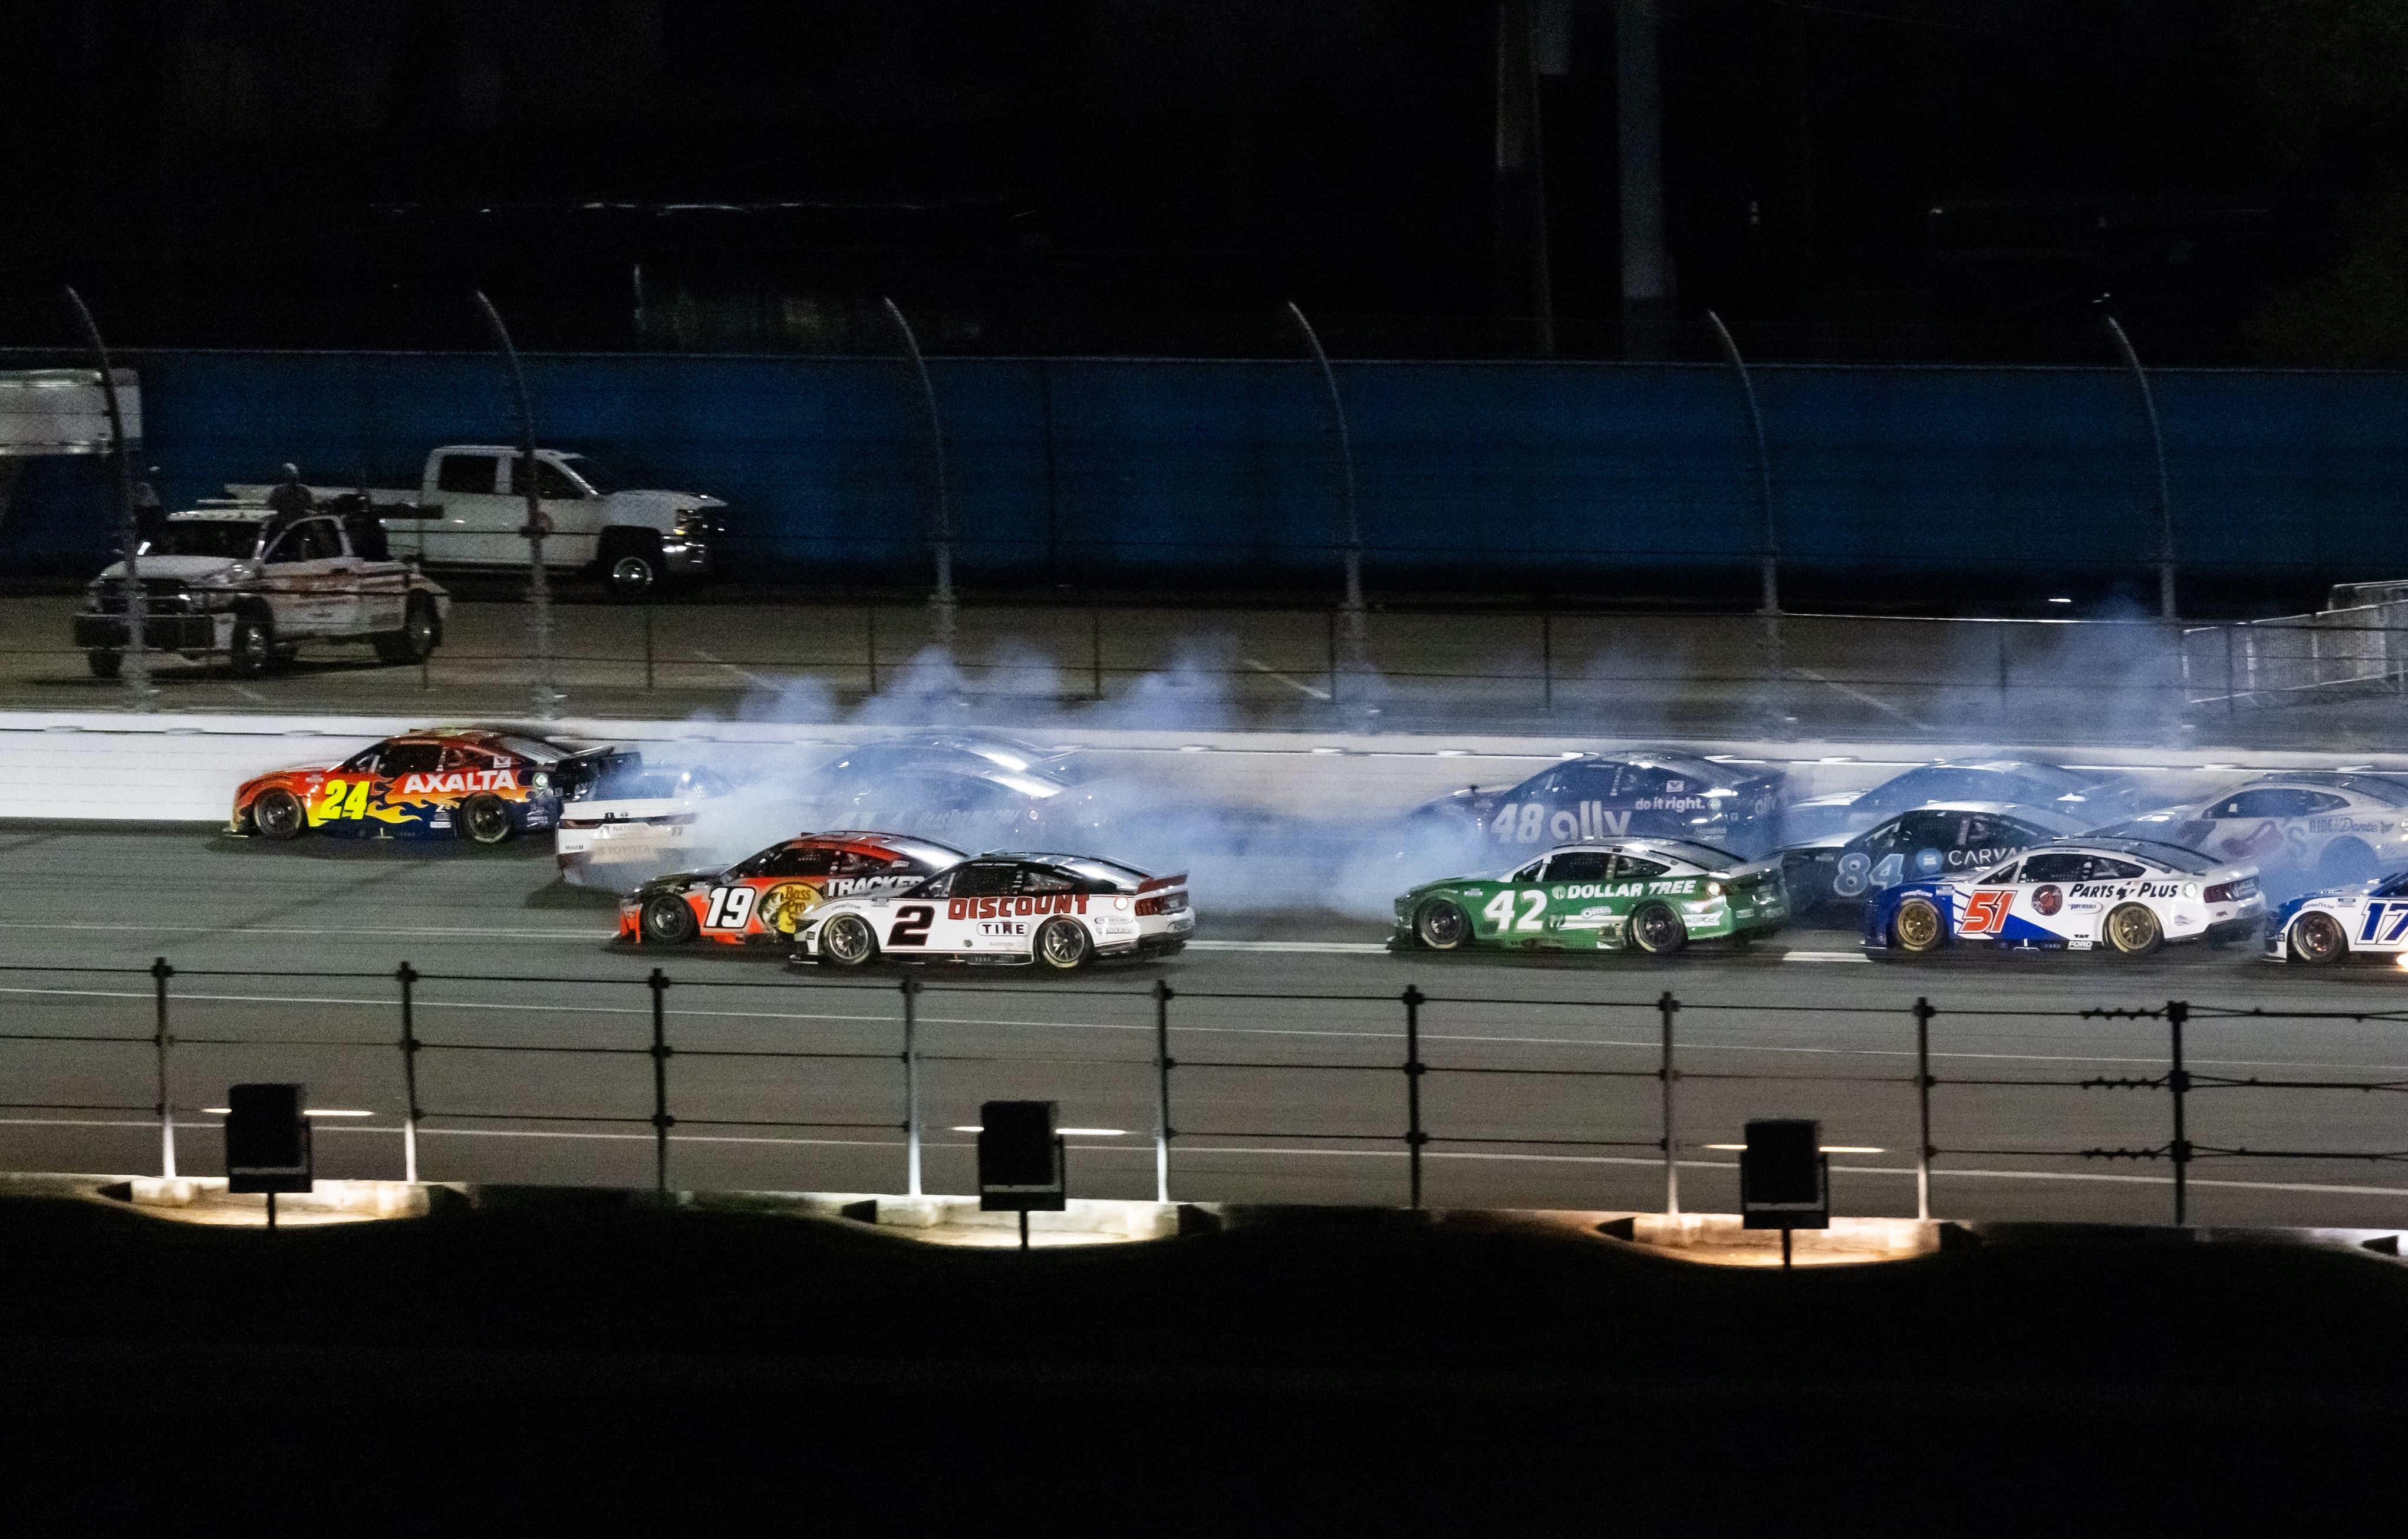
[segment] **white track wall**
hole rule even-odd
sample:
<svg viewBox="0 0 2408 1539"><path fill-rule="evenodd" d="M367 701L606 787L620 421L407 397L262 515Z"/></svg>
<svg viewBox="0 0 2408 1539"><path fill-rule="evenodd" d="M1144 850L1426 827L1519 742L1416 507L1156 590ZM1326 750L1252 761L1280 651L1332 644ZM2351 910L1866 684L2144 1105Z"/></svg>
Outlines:
<svg viewBox="0 0 2408 1539"><path fill-rule="evenodd" d="M0 819L222 823L242 781L275 769L332 764L377 739L437 724L423 718L0 712ZM1209 791L1216 799L1307 816L1359 815L1403 809L1465 784L1512 783L1558 756L1639 745L1629 740L1100 730L1037 727L1000 729L1041 745L1082 746L1118 770L1154 776L1168 794ZM571 718L549 729L580 741L625 742L662 763L714 762L738 768L767 755L821 754L853 743L938 728L746 723L672 723ZM1724 741L1687 745L1704 752L1781 764L1799 796L1865 786L1935 757L1997 755L1998 747ZM2258 770L2367 764L2361 755L2224 752L2206 763L2196 753L2032 748L2018 752L2050 761L2162 772L2170 798L2202 782Z"/></svg>

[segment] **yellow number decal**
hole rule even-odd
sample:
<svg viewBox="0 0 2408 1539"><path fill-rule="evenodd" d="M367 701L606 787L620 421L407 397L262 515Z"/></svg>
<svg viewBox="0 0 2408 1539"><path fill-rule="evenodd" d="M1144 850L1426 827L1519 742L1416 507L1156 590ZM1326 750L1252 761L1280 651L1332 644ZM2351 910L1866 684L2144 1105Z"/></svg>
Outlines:
<svg viewBox="0 0 2408 1539"><path fill-rule="evenodd" d="M328 785L322 798L312 810L311 818L312 823L322 823L340 817L347 788L343 782L336 781Z"/></svg>
<svg viewBox="0 0 2408 1539"><path fill-rule="evenodd" d="M366 800L370 786L370 781L365 778L353 784L341 814L348 818L358 819L365 817L366 811Z"/></svg>

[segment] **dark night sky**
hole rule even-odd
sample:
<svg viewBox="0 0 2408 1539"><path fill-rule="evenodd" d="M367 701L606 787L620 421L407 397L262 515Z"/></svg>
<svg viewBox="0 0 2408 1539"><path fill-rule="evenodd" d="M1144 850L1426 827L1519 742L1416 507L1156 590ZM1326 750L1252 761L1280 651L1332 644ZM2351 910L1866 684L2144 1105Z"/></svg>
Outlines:
<svg viewBox="0 0 2408 1539"><path fill-rule="evenodd" d="M410 345L466 339L461 289L488 283L542 344L845 348L882 292L926 315L937 346L1240 350L1289 297L1323 317L1341 349L1422 352L1528 347L1525 226L1498 212L1496 0L1042 0L1010 6L829 0L20 0L0 82L21 128L0 188L16 237L0 264L0 341L44 343L57 324L43 295L74 277L131 343ZM1835 356L2048 356L2106 289L2159 357L2244 357L2243 324L2272 291L2329 263L2334 224L2363 167L2289 161L2272 149L2230 0L1661 0L1666 203L1681 314L1714 305L1763 348ZM1570 0L1569 71L1540 80L1554 302L1566 352L1620 349L1613 0Z"/></svg>

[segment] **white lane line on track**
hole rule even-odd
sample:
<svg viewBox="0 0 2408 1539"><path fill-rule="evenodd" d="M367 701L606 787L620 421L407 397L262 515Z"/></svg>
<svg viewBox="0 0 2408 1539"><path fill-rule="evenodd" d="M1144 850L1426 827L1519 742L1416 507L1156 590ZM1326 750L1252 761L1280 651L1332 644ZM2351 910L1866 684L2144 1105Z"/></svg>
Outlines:
<svg viewBox="0 0 2408 1539"><path fill-rule="evenodd" d="M1870 963L1872 958L1859 952L1831 952L1789 950L1778 953L1779 960L1785 962L1824 963Z"/></svg>
<svg viewBox="0 0 2408 1539"><path fill-rule="evenodd" d="M510 929L467 927L380 927L372 929L156 924L129 923L113 918L78 923L0 922L0 929L71 931L89 934L111 932L183 933L235 937L246 935L297 937L523 939L590 943L608 941L616 935L615 930Z"/></svg>
<svg viewBox="0 0 2408 1539"><path fill-rule="evenodd" d="M1331 698L1327 692L1309 686L1253 658L1240 657L1240 661L1246 667L1269 677L1315 700L1326 702Z"/></svg>
<svg viewBox="0 0 2408 1539"><path fill-rule="evenodd" d="M2015 1181L2045 1181L2165 1187L2173 1184L2171 1176L2095 1172L1941 1168L1935 1177ZM1625 1166L1660 1172L1660 1158L1426 1150L1425 1159L1497 1163L1512 1162ZM653 1143L654 1133L628 1131L422 1128L420 1137ZM780 1135L675 1134L669 1134L671 1143L897 1149L905 1146L901 1139L804 1138ZM2229 1190L2408 1198L2408 1188L2319 1183L2244 1181L2191 1176L2187 1186ZM1178 1151L1190 1156L1216 1155L1278 1158L1407 1158L1406 1151L1387 1149L1276 1148L1182 1143ZM0 1127L121 1129L154 1132L156 1119L0 1118ZM1120 1144L1099 1142L1082 1145L1084 1155L1114 1154L1153 1159L1151 1143ZM391 1126L320 1124L321 1131L393 1135L401 1131L398 1122ZM1913 1167L1832 1167L1835 1173L1913 1177ZM1684 1159L1677 1164L1690 1170L1737 1170L1736 1162ZM924 1148L969 1149L968 1142L924 1141Z"/></svg>
<svg viewBox="0 0 2408 1539"><path fill-rule="evenodd" d="M1220 940L1190 940L1186 948L1199 951L1281 954L1387 955L1389 947L1383 942L1246 941Z"/></svg>

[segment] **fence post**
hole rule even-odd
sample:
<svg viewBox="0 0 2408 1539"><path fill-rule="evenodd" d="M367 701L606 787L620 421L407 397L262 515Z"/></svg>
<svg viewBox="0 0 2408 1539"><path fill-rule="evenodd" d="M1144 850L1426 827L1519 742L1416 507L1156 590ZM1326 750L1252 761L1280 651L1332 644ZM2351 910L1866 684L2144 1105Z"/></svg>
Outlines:
<svg viewBox="0 0 2408 1539"><path fill-rule="evenodd" d="M1328 701L1334 708L1339 702L1339 613L1334 610L1328 612L1327 641Z"/></svg>
<svg viewBox="0 0 2408 1539"><path fill-rule="evenodd" d="M156 958L150 971L154 982L154 1041L156 1073L157 1110L162 1140L162 1178L172 1180L178 1177L175 1122L170 1089L169 1052L172 1042L168 1018L168 982L175 971L163 956Z"/></svg>
<svg viewBox="0 0 2408 1539"><path fill-rule="evenodd" d="M675 1121L666 1109L666 1068L671 1051L665 1039L665 996L671 981L661 969L654 967L647 981L652 996L652 1044L650 1052L653 1062L655 1107L652 1121L655 1130L656 1191L665 1193L667 1189L668 1130Z"/></svg>
<svg viewBox="0 0 2408 1539"><path fill-rule="evenodd" d="M1542 612L1541 616L1542 679L1542 710L1550 714L1553 710L1552 645L1552 614Z"/></svg>
<svg viewBox="0 0 2408 1539"><path fill-rule="evenodd" d="M2234 627L2229 624L2222 627L2224 632L2228 719L2237 716L2237 675L2235 662Z"/></svg>
<svg viewBox="0 0 2408 1539"><path fill-rule="evenodd" d="M2184 1027L2187 1017L2187 1003L2183 1001L2170 1001L2165 1009L2170 1028L2171 1066L2167 1083L2172 1098L2172 1136L2170 1152L2173 1167L2174 1220L2177 1225L2186 1224L2186 1168L2191 1157L2191 1146L2186 1137L2186 1099L2190 1081L2185 1067Z"/></svg>
<svg viewBox="0 0 2408 1539"><path fill-rule="evenodd" d="M1169 1142L1174 1135L1170 1118L1170 1072L1174 1064L1168 1050L1168 1005L1175 992L1166 981L1157 979L1154 985L1157 1086L1157 1131L1155 1156L1157 1185L1156 1202L1169 1203L1168 1172Z"/></svg>
<svg viewBox="0 0 2408 1539"><path fill-rule="evenodd" d="M1915 1022L1920 1139L1917 1151L1916 1169L1918 1220L1930 1219L1930 1179L1933 1150L1931 1132L1930 1091L1934 1084L1929 1069L1929 1023L1937 1012L1925 998L1918 998L1913 1011Z"/></svg>
<svg viewBox="0 0 2408 1539"><path fill-rule="evenodd" d="M1661 1145L1664 1153L1665 1211L1669 1216L1680 1214L1675 1108L1674 1018L1681 1006L1668 989L1660 996L1658 1005L1661 1020L1661 1054L1658 1076L1661 1083Z"/></svg>
<svg viewBox="0 0 2408 1539"><path fill-rule="evenodd" d="M1422 1127L1419 1082L1425 1069L1418 1052L1418 1011L1426 999L1415 986L1409 985L1400 996L1405 1008L1407 1046L1404 1071L1407 1080L1409 1125L1407 1138L1409 1156L1412 1208L1418 1211L1423 1203L1422 1148L1428 1139Z"/></svg>
<svg viewBox="0 0 2408 1539"><path fill-rule="evenodd" d="M899 984L903 1003L903 1061L906 1111L907 1153L907 1196L917 1198L923 1196L921 1124L916 1046L916 999L922 988L922 980L915 974L907 974Z"/></svg>
<svg viewBox="0 0 2408 1539"><path fill-rule="evenodd" d="M405 1181L413 1185L419 1181L417 1140L418 1124L423 1116L416 1091L415 1059L421 1046L414 1034L413 985L419 976L405 959L396 970L395 976L399 988L401 1029L400 1047L405 1085L406 1100L404 1128Z"/></svg>

